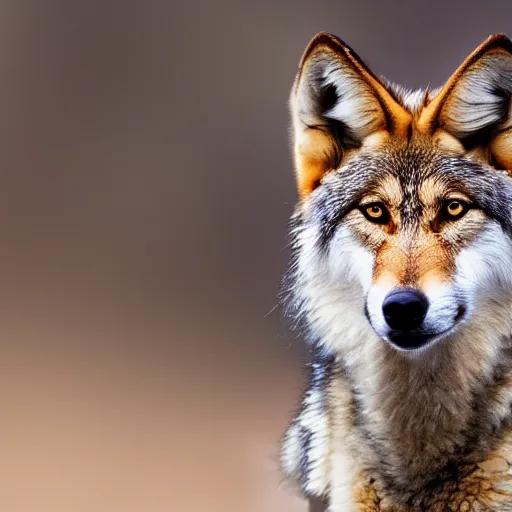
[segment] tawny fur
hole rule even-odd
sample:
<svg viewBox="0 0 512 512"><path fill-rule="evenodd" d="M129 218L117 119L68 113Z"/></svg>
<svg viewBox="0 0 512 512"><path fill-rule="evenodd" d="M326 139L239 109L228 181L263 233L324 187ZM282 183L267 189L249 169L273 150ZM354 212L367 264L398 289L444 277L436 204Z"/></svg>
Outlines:
<svg viewBox="0 0 512 512"><path fill-rule="evenodd" d="M512 180L508 172L512 165L511 105L512 85L512 43L504 36L496 36L483 43L464 63L445 86L432 91L408 91L375 77L346 44L327 34L320 34L308 45L292 93L295 165L300 198L293 220L292 236L294 256L289 275L291 313L301 319L312 345L311 377L299 410L284 437L281 458L284 475L297 483L306 496L326 499L328 512L512 511ZM402 285L423 290L431 304L425 323L434 334L432 343L406 354L389 341L380 309L386 293ZM457 223L439 220L440 201L447 198L474 201L476 207ZM361 205L379 199L390 212L385 225L372 224L360 213Z"/></svg>

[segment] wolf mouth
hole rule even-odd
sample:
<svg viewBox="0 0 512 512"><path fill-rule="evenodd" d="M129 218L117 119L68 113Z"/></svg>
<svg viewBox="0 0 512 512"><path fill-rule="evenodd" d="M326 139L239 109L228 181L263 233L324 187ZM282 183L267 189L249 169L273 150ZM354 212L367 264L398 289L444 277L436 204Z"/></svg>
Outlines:
<svg viewBox="0 0 512 512"><path fill-rule="evenodd" d="M434 334L415 334L410 332L398 331L393 331L389 333L387 337L390 343L402 350L407 351L422 348L428 345L451 330L450 328L449 330Z"/></svg>
<svg viewBox="0 0 512 512"><path fill-rule="evenodd" d="M454 320L454 324L449 328L437 333L426 333L406 331L401 331L395 330L388 333L387 338L389 342L400 350L405 351L410 351L426 347L441 339L456 328L460 321L465 315L465 307L460 305L457 315Z"/></svg>

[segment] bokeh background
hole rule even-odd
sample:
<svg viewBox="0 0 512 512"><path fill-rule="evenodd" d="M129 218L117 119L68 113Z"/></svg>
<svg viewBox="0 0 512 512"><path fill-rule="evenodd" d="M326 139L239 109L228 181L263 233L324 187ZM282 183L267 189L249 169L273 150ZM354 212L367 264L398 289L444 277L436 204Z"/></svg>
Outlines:
<svg viewBox="0 0 512 512"><path fill-rule="evenodd" d="M298 401L303 384L302 365L308 355L301 340L289 334L275 307L279 283L288 259L286 227L296 198L290 153L287 98L302 51L314 33L326 29L345 39L378 72L411 87L441 84L470 51L492 32L511 32L511 1L328 1L250 0L187 1L3 0L0 9L0 510L11 512L303 512L307 505L280 481L277 462L278 441Z"/></svg>

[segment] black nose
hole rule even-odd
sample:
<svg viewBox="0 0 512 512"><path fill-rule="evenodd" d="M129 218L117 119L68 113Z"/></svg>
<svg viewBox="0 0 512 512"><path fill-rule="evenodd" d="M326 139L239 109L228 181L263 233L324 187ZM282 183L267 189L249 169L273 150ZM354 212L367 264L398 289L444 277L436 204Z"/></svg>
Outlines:
<svg viewBox="0 0 512 512"><path fill-rule="evenodd" d="M428 301L424 294L414 290L405 289L394 291L388 294L383 303L383 312L386 322L392 329L399 330L411 330L420 327L426 315L428 308Z"/></svg>

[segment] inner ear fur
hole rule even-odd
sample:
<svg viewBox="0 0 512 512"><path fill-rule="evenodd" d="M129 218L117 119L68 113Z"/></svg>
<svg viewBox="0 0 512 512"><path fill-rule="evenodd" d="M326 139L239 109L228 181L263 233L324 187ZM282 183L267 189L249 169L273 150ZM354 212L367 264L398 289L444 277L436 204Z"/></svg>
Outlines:
<svg viewBox="0 0 512 512"><path fill-rule="evenodd" d="M305 197L317 187L323 175L339 166L344 156L352 149L367 143L377 143L391 134L407 135L411 122L411 116L392 96L382 83L368 68L348 45L333 35L326 33L319 33L311 40L302 57L290 98L293 128L295 165L298 190L301 197Z"/></svg>
<svg viewBox="0 0 512 512"><path fill-rule="evenodd" d="M418 130L432 135L441 129L460 140L467 150L479 149L481 153L487 155L488 162L502 169L512 170L512 114L511 107L512 85L512 43L508 37L502 34L497 34L489 38L476 48L451 77L433 100L423 111L417 123Z"/></svg>

